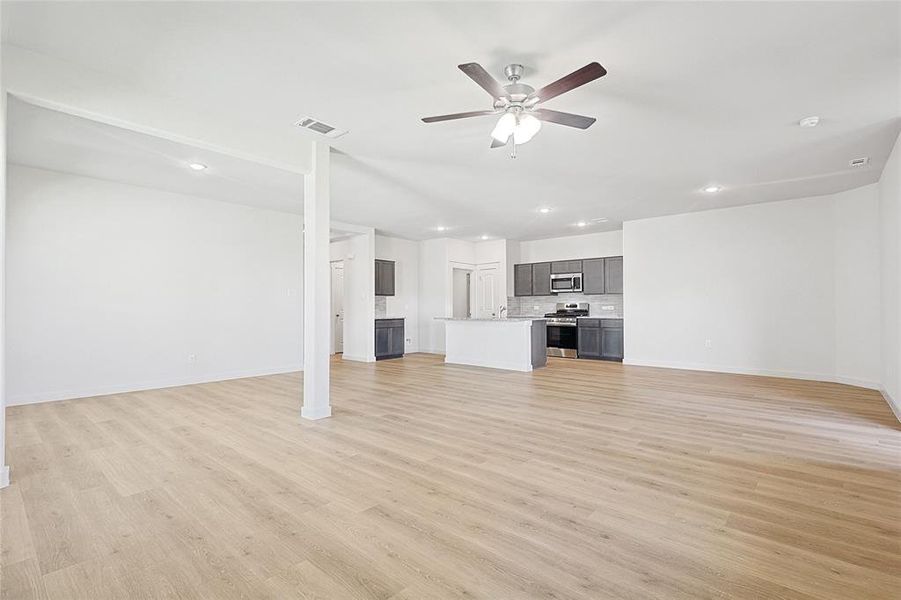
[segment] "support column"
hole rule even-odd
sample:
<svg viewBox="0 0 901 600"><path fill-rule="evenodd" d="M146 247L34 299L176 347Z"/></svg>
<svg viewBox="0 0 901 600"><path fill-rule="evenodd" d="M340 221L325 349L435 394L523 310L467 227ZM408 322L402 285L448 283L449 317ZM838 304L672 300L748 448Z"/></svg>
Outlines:
<svg viewBox="0 0 901 600"><path fill-rule="evenodd" d="M303 403L301 414L302 418L314 420L331 416L329 379L330 339L330 281L329 260L330 220L329 155L330 147L325 143L313 142L311 170L304 178L304 226L303 245L304 249L303 330L304 367L303 378Z"/></svg>
<svg viewBox="0 0 901 600"><path fill-rule="evenodd" d="M6 341L5 332L5 273L6 227L6 148L7 94L3 82L2 66L0 68L0 488L6 487L9 483L9 468L6 463L5 454L5 413L6 409L5 352Z"/></svg>

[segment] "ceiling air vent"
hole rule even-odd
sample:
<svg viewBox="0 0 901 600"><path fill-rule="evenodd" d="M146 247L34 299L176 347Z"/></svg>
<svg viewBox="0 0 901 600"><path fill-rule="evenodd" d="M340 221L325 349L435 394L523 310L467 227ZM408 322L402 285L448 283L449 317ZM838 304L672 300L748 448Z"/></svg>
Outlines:
<svg viewBox="0 0 901 600"><path fill-rule="evenodd" d="M849 162L849 166L853 168L856 167L861 167L867 165L869 162L869 157L863 157L859 158L853 159Z"/></svg>
<svg viewBox="0 0 901 600"><path fill-rule="evenodd" d="M294 124L300 127L305 128L330 138L337 138L347 133L347 130L341 130L310 117L303 117Z"/></svg>

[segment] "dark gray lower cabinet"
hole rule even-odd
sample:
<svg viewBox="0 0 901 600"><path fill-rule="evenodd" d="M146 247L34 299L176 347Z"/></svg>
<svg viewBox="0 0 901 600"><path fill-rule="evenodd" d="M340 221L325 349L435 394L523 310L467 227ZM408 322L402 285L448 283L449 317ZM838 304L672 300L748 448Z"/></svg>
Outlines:
<svg viewBox="0 0 901 600"><path fill-rule="evenodd" d="M404 356L405 344L405 340L404 319L376 319L375 324L375 354L376 360L398 358Z"/></svg>
<svg viewBox="0 0 901 600"><path fill-rule="evenodd" d="M601 327L601 354L600 358L604 360L622 361L624 357L624 330L622 326L622 321L619 327Z"/></svg>
<svg viewBox="0 0 901 600"><path fill-rule="evenodd" d="M577 349L579 358L618 361L622 361L624 356L623 319L578 319L578 336Z"/></svg>

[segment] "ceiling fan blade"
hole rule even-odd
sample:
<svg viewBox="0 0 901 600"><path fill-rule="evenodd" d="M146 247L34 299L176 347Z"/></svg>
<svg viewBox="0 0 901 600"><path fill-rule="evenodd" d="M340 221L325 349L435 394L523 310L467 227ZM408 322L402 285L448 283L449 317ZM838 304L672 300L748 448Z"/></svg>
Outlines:
<svg viewBox="0 0 901 600"><path fill-rule="evenodd" d="M458 65L458 68L496 99L505 98L508 96L506 91L499 82L490 75L482 66L477 63L467 63Z"/></svg>
<svg viewBox="0 0 901 600"><path fill-rule="evenodd" d="M537 99L541 103L603 76L608 72L598 62L593 62L585 66L530 94L529 100Z"/></svg>
<svg viewBox="0 0 901 600"><path fill-rule="evenodd" d="M458 113L422 118L422 122L429 123L438 122L472 117L492 115L497 114L497 111L493 110L482 110L478 111L473 111Z"/></svg>
<svg viewBox="0 0 901 600"><path fill-rule="evenodd" d="M530 112L539 119L544 121L581 129L586 129L596 122L596 118L579 115L571 113L539 108Z"/></svg>
<svg viewBox="0 0 901 600"><path fill-rule="evenodd" d="M506 146L508 142L501 142L494 138L492 138L492 142L491 143L490 148L493 149Z"/></svg>

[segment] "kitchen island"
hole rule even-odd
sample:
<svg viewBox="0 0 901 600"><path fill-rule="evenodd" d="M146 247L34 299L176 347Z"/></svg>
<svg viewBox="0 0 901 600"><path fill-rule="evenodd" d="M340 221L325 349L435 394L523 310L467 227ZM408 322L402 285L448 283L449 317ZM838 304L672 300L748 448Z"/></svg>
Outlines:
<svg viewBox="0 0 901 600"><path fill-rule="evenodd" d="M547 344L546 319L539 317L483 318L461 318L439 317L435 319L446 323L445 363L468 365L527 372L547 365Z"/></svg>

